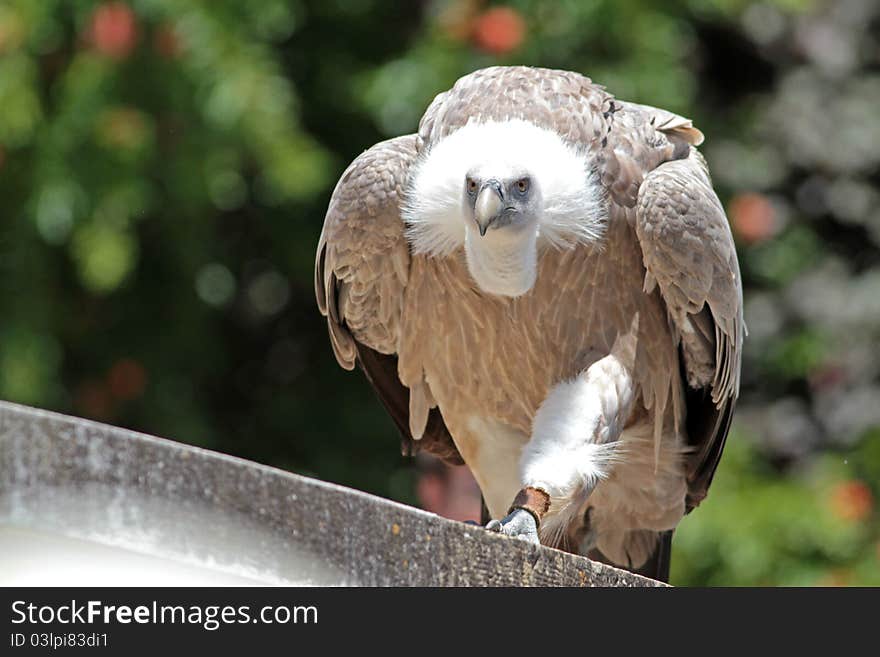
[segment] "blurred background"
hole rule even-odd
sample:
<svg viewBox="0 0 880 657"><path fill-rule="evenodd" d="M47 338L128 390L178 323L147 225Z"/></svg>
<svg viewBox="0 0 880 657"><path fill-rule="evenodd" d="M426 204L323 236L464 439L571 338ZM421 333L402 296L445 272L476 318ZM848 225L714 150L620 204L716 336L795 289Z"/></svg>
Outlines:
<svg viewBox="0 0 880 657"><path fill-rule="evenodd" d="M314 300L312 276L315 247L332 187L349 161L378 140L412 131L432 97L469 71L492 64L530 64L580 71L621 98L660 106L691 117L707 136L704 151L738 241L745 286L747 338L740 408L710 495L675 534L672 583L680 585L879 585L880 576L880 227L880 3L869 0L514 1L240 0L0 0L0 397L169 437L387 496L459 519L478 518L478 491L466 471L400 457L396 431L361 375L338 368Z"/></svg>

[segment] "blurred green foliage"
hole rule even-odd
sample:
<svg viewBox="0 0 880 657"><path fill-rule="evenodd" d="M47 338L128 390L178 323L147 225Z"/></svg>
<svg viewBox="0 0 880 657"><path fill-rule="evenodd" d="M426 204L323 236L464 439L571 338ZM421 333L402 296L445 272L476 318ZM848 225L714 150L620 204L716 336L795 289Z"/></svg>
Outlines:
<svg viewBox="0 0 880 657"><path fill-rule="evenodd" d="M845 458L835 454L825 454L813 459L785 477L780 477L751 445L734 434L726 449L724 467L720 469L708 498L698 510L683 520L676 535L671 579L674 583L719 586L764 585L880 585L880 546L877 539L876 519L872 522L872 491L857 477L878 474L867 472L870 467L876 468L880 434L874 434L862 447Z"/></svg>
<svg viewBox="0 0 880 657"><path fill-rule="evenodd" d="M674 584L880 584L880 520L874 502L880 494L880 364L880 244L877 40L880 11L872 2L610 0L488 3L474 0L393 3L376 0L126 0L0 0L0 397L119 424L232 453L413 503L414 470L397 452L396 432L363 380L337 368L312 294L314 250L332 185L355 155L383 138L412 131L429 101L463 74L489 64L524 63L582 71L624 99L666 107L693 117L709 138L704 149L739 240L750 328L740 414L708 500L682 523L674 544Z"/></svg>

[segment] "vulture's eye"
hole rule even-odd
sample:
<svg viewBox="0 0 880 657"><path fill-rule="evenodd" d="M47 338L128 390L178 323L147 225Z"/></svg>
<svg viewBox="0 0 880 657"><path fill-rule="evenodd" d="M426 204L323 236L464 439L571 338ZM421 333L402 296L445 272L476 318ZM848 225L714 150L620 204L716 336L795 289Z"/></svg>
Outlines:
<svg viewBox="0 0 880 657"><path fill-rule="evenodd" d="M475 180L471 178L467 178L466 183L467 189L469 193L476 193L478 185Z"/></svg>
<svg viewBox="0 0 880 657"><path fill-rule="evenodd" d="M519 193L523 194L527 192L529 188L530 184L529 178L525 177L520 179L516 183L516 188Z"/></svg>

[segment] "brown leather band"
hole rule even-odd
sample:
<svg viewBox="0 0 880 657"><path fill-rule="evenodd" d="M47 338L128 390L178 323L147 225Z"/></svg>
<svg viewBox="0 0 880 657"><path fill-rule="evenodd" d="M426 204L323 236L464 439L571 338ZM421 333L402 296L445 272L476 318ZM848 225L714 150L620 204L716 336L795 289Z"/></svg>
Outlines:
<svg viewBox="0 0 880 657"><path fill-rule="evenodd" d="M518 492L508 512L510 513L517 509L522 509L532 514L535 518L539 525L541 521L548 510L551 502L549 494L544 490L532 487L525 487Z"/></svg>

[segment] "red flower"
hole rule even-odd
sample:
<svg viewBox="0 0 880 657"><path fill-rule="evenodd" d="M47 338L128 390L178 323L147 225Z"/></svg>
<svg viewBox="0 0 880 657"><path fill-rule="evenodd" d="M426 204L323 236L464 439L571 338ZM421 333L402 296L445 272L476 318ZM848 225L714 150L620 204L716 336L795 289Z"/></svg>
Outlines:
<svg viewBox="0 0 880 657"><path fill-rule="evenodd" d="M844 587L848 586L851 580L851 571L841 568L835 568L828 572L818 583L819 586L828 587Z"/></svg>
<svg viewBox="0 0 880 657"><path fill-rule="evenodd" d="M873 509L873 497L870 489L865 483L855 480L839 483L832 492L831 500L832 510L839 518L849 521L860 521L866 519L871 513Z"/></svg>
<svg viewBox="0 0 880 657"><path fill-rule="evenodd" d="M476 46L482 50L497 55L509 53L521 45L525 36L525 22L518 12L508 7L497 7L488 10L479 16L474 23L472 37Z"/></svg>
<svg viewBox="0 0 880 657"><path fill-rule="evenodd" d="M744 193L734 197L729 206L729 212L734 231L744 242L753 243L763 241L773 236L777 232L776 212L772 204L766 196L756 193Z"/></svg>
<svg viewBox="0 0 880 657"><path fill-rule="evenodd" d="M139 33L137 21L134 13L130 7L122 2L109 2L99 6L92 15L89 28L89 34L90 40L96 50L105 55L118 59L122 59L128 56L137 44Z"/></svg>
<svg viewBox="0 0 880 657"><path fill-rule="evenodd" d="M142 365L136 360L129 358L124 358L115 362L109 371L107 377L108 386L113 397L122 400L130 400L139 397L144 391L146 384L146 373Z"/></svg>
<svg viewBox="0 0 880 657"><path fill-rule="evenodd" d="M77 387L74 397L74 402L77 409L86 417L101 420L105 420L110 419L113 413L113 403L106 385L100 382L88 380L83 382Z"/></svg>
<svg viewBox="0 0 880 657"><path fill-rule="evenodd" d="M153 37L153 44L154 50L162 56L168 59L175 59L180 55L181 49L180 39L172 26L166 23L159 26Z"/></svg>

